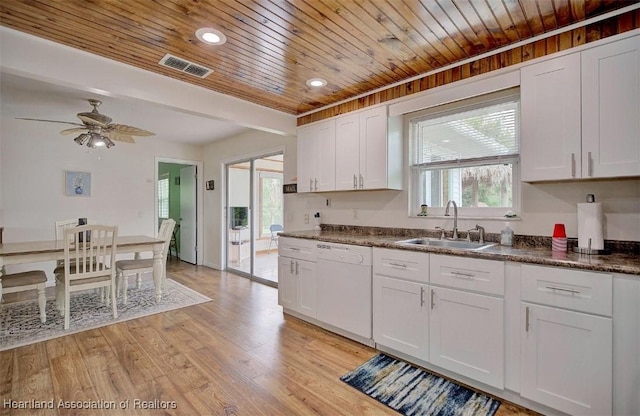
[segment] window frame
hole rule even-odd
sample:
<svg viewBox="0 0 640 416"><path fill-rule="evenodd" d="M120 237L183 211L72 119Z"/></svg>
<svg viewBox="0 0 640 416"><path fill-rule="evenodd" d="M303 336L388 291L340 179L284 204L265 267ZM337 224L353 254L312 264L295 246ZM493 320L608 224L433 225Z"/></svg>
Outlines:
<svg viewBox="0 0 640 416"><path fill-rule="evenodd" d="M426 170L438 171L442 169L459 168L504 163L512 163L512 176L511 180L512 194L512 207L458 207L459 217L474 219L503 219L508 211L519 215L521 208L521 172L520 157L521 151L520 120L518 120L517 142L518 146L517 154L465 159L461 161L447 161L424 164L415 164L415 144L411 134L411 124L416 118L437 117L457 112L463 112L475 108L492 105L500 101L508 101L517 97L520 114L520 93L518 86L484 94L430 107L404 114L403 119L403 129L405 133L407 162L405 166L407 171L408 217L415 218L444 217L445 207L429 207L429 213L427 217L419 216L421 200L419 190L420 174ZM428 165L430 169L419 169L419 165Z"/></svg>

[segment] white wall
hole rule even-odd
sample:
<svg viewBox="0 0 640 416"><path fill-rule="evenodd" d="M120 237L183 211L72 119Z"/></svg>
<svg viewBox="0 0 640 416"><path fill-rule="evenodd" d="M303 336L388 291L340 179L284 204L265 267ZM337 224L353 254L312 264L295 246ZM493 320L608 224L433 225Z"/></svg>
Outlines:
<svg viewBox="0 0 640 416"><path fill-rule="evenodd" d="M215 142L205 147L204 156L205 162L204 166L205 174L204 180L215 180L215 191L205 191L204 198L205 211L204 238L204 264L220 270L224 264L223 260L225 255L224 246L226 228L223 224L223 214L225 199L226 187L224 175L224 164L242 160L250 157L284 151L284 173L285 183L292 183L296 174L296 136L282 136L259 131L251 131L234 137ZM289 229L286 219L288 214L287 199L285 195L285 228Z"/></svg>
<svg viewBox="0 0 640 416"><path fill-rule="evenodd" d="M202 157L201 147L154 141L152 137L138 139L136 144L118 143L111 149L91 150L85 146L78 146L71 136L58 135L59 126L52 123L26 123L14 120L3 119L0 128L0 197L5 241L15 242L32 240L55 239L54 222L60 219L87 217L101 223L118 224L120 235L133 234L155 235L157 231L155 220L155 156L201 161ZM64 178L66 170L91 172L91 197L67 197L64 191Z"/></svg>
<svg viewBox="0 0 640 416"><path fill-rule="evenodd" d="M585 202L586 194L595 193L597 202L602 202L605 215L605 239L632 241L640 241L640 180L636 179L579 182L522 184L522 205L521 220L510 220L511 226L517 234L546 236L550 237L555 223L565 223L568 237L577 237L577 203ZM448 230L452 229L452 218L432 217L409 218L407 214L408 195L406 191L359 191L354 192L337 192L318 194L285 195L285 212L296 212L290 222L293 229L313 229L313 224L304 224L303 214L321 211L322 223L332 224L431 229L440 226ZM477 224L485 226L488 232L499 232L504 226L505 219L468 219L460 218L458 228L463 231L472 228ZM331 206L325 207L325 198L330 198ZM354 209L356 212L358 219L354 219Z"/></svg>

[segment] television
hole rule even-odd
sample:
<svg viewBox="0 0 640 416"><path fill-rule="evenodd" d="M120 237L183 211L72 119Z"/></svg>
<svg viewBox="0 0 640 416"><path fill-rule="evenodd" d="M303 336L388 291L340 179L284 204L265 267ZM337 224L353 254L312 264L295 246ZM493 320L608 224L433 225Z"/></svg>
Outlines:
<svg viewBox="0 0 640 416"><path fill-rule="evenodd" d="M248 207L230 207L230 225L232 229L240 229L248 226Z"/></svg>

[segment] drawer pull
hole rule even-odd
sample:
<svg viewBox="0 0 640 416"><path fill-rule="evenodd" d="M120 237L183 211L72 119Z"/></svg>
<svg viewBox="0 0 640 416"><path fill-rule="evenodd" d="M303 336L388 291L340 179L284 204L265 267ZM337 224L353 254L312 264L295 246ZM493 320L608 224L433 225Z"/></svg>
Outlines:
<svg viewBox="0 0 640 416"><path fill-rule="evenodd" d="M567 292L574 294L582 293L579 290L563 288L555 286L547 285L546 288L552 290L557 290Z"/></svg>
<svg viewBox="0 0 640 416"><path fill-rule="evenodd" d="M407 265L405 264L393 262L389 262L389 265L394 267L398 267L406 269L407 267Z"/></svg>
<svg viewBox="0 0 640 416"><path fill-rule="evenodd" d="M529 321L530 323L529 317L530 315L529 308L527 305L526 310L526 317L525 328L525 332L528 332L529 330Z"/></svg>
<svg viewBox="0 0 640 416"><path fill-rule="evenodd" d="M455 271L451 271L450 273L455 277L460 277L472 279L475 275L472 273L467 273Z"/></svg>

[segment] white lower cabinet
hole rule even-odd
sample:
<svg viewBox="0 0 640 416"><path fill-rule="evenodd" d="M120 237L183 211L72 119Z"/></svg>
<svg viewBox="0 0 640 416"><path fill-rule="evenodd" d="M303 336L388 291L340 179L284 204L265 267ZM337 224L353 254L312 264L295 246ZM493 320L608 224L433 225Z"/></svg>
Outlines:
<svg viewBox="0 0 640 416"><path fill-rule="evenodd" d="M430 346L429 361L438 366L500 389L504 388L505 373L504 368L504 263L499 261L486 260L439 255L430 255Z"/></svg>
<svg viewBox="0 0 640 416"><path fill-rule="evenodd" d="M520 346L521 396L566 413L578 415L612 415L613 363L612 278L611 274L529 265L522 265Z"/></svg>
<svg viewBox="0 0 640 416"><path fill-rule="evenodd" d="M278 302L282 307L312 318L316 318L316 278L315 245L312 240L293 239L280 237L279 242L278 277Z"/></svg>
<svg viewBox="0 0 640 416"><path fill-rule="evenodd" d="M504 388L504 356L503 299L494 297L444 288L430 287L430 348L429 359L431 363L500 389Z"/></svg>
<svg viewBox="0 0 640 416"><path fill-rule="evenodd" d="M409 251L373 248L373 337L377 345L384 346L423 360L428 361L428 342L429 330L428 305L427 301L429 272L428 264L429 254Z"/></svg>
<svg viewBox="0 0 640 416"><path fill-rule="evenodd" d="M524 329L521 335L521 396L561 411L578 415L607 415L612 413L612 319L554 308L523 303L521 313Z"/></svg>
<svg viewBox="0 0 640 416"><path fill-rule="evenodd" d="M427 361L429 357L428 342L429 336L428 327L429 323L428 308L426 301L428 286L424 284L379 275L375 275L373 289L373 336L376 343L410 355L419 359Z"/></svg>

